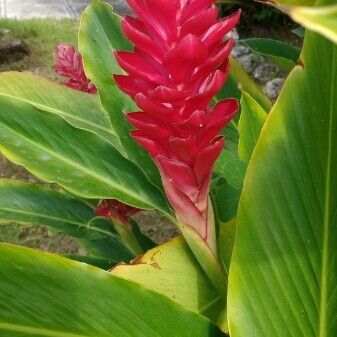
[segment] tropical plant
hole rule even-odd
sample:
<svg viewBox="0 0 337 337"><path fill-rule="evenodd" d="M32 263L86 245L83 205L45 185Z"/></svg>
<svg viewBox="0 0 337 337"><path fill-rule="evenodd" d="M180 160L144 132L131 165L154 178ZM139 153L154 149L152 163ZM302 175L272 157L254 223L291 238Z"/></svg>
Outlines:
<svg viewBox="0 0 337 337"><path fill-rule="evenodd" d="M307 28L302 52L277 40L251 39L242 42L291 72L275 105L229 54L235 42L223 37L238 23L240 11L220 20L213 0L178 1L174 0L143 1L127 0L137 16L121 18L104 2L94 0L82 15L79 34L79 53L70 45L60 45L56 52L56 72L63 77L61 85L31 74L10 72L0 74L0 150L8 158L42 180L54 184L49 187L2 179L0 183L0 223L40 224L66 233L78 239L88 251L88 255L63 257L7 244L0 244L0 336L89 337L207 336L256 337L334 337L337 332L337 252L333 241L337 234L337 178L335 149L337 145L337 86L336 5L333 0L276 0L273 4ZM155 209L178 226L182 235L158 247L142 233L132 216L140 210Z"/></svg>

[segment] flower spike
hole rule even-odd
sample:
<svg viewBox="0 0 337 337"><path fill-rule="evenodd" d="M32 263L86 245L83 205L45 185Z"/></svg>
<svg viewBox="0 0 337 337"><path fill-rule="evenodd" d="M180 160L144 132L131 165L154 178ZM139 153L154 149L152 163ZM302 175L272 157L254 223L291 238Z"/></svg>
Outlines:
<svg viewBox="0 0 337 337"><path fill-rule="evenodd" d="M54 55L55 61L55 72L59 75L68 79L63 84L71 88L84 92L93 94L97 92L95 85L87 78L85 74L81 55L76 51L74 47L66 43L62 43L57 47Z"/></svg>
<svg viewBox="0 0 337 337"><path fill-rule="evenodd" d="M115 80L119 88L134 99L140 111L129 113L128 119L135 129L132 133L135 140L149 152L159 169L166 194L175 212L180 229L204 268L209 270L200 256L200 246L204 246L217 260L217 252L213 211L209 198L209 190L214 164L224 145L224 139L218 133L233 117L238 109L238 102L233 99L225 100L212 107L211 101L224 84L228 76L229 64L228 58L234 44L233 40L224 40L226 34L236 26L240 17L240 10L227 18L218 19L218 10L213 0L162 0L158 1L140 0L126 0L137 16L136 18L126 16L122 21L122 30L135 47L133 52L116 52L117 63L125 70L126 75L114 75Z"/></svg>

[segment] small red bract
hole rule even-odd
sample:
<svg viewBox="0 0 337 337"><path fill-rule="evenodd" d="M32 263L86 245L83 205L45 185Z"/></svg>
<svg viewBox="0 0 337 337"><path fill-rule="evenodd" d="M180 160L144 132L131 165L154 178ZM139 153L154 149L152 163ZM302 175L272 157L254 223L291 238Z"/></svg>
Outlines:
<svg viewBox="0 0 337 337"><path fill-rule="evenodd" d="M110 200L103 200L101 201L96 209L96 214L103 217L110 218L125 225L129 225L129 218L140 211L141 210L124 204L116 200L112 199Z"/></svg>
<svg viewBox="0 0 337 337"><path fill-rule="evenodd" d="M76 51L74 47L65 43L61 43L57 48L54 55L55 59L55 72L59 75L67 78L67 81L63 82L63 84L69 87L83 92L90 93L96 93L96 88L94 84L87 78L85 74L81 55Z"/></svg>
<svg viewBox="0 0 337 337"><path fill-rule="evenodd" d="M218 20L218 9L212 0L159 0L150 2L145 0L126 0L138 18L126 16L122 21L122 31L134 45L134 52L116 51L116 59L128 75L115 75L114 78L120 89L132 97L141 111L128 113L128 121L137 129L132 132L133 138L150 153L159 168L166 194L180 222L194 228L204 240L208 236L208 194L214 164L224 145L224 137L218 135L222 129L233 117L238 109L238 102L233 99L228 99L211 106L211 101L225 83L229 70L229 56L234 44L233 39L223 39L237 24L240 16L240 11L227 18Z"/></svg>

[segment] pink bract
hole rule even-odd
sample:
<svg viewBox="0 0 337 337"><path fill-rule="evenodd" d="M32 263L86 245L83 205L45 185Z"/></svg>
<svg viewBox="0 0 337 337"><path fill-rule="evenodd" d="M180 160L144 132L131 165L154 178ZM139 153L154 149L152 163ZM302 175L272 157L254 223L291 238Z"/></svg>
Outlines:
<svg viewBox="0 0 337 337"><path fill-rule="evenodd" d="M132 133L133 138L151 154L160 171L164 189L180 223L191 227L206 241L208 234L209 188L214 164L224 146L224 137L218 134L228 124L238 110L238 102L234 99L229 99L219 102L213 107L210 102L223 86L228 76L229 68L229 56L235 41L224 37L237 25L240 15L240 10L227 18L218 19L218 9L212 0L159 0L155 1L141 0L126 0L138 18L126 16L122 21L122 31L134 45L134 52L116 51L116 60L128 75L115 75L114 78L120 89L132 97L141 111L128 113L128 120L136 128Z"/></svg>
<svg viewBox="0 0 337 337"><path fill-rule="evenodd" d="M81 55L76 51L74 47L65 43L61 43L57 48L55 52L55 72L59 75L68 79L62 83L69 87L83 92L90 93L96 93L96 88L94 84L87 78L85 74Z"/></svg>

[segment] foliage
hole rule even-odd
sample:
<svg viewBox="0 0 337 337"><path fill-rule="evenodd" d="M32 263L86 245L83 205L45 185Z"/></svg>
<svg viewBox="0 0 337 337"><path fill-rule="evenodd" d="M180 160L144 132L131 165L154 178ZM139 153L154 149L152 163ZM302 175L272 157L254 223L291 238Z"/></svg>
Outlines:
<svg viewBox="0 0 337 337"><path fill-rule="evenodd" d="M150 9L145 1L127 0L140 19L119 17L102 1L94 0L84 13L80 24L79 55L74 48L63 44L58 50L57 73L67 77L66 86L49 81L35 75L12 72L0 74L0 150L6 157L52 185L42 187L30 183L1 179L0 184L0 223L38 224L66 233L82 243L90 255L60 257L12 245L0 244L0 332L7 337L33 336L58 337L176 336L211 337L229 335L233 337L335 337L337 330L336 312L337 306L337 252L333 241L337 233L336 200L337 181L335 149L337 145L337 50L333 0L320 0L315 5L309 0L276 1L274 5L287 13L308 29L302 51L279 41L267 39L250 39L241 42L291 72L277 101L274 105L229 54L232 47L231 40L223 42L223 36L236 24L239 14L217 20L217 10L212 1L190 2L179 10L168 0L156 1ZM140 209L155 209L179 227L182 235L157 247L140 229L132 216ZM233 119L237 104L235 99L240 100L240 113Z"/></svg>

